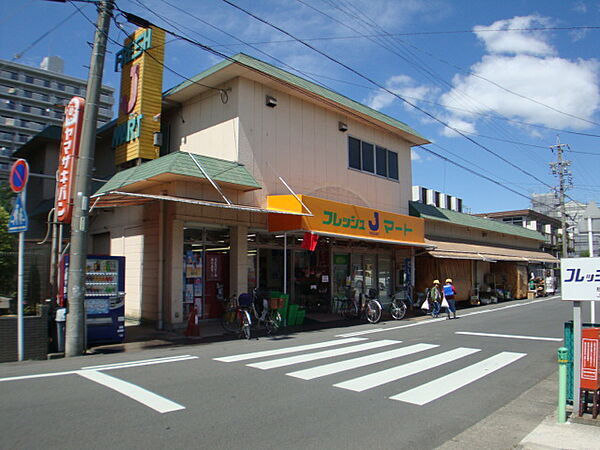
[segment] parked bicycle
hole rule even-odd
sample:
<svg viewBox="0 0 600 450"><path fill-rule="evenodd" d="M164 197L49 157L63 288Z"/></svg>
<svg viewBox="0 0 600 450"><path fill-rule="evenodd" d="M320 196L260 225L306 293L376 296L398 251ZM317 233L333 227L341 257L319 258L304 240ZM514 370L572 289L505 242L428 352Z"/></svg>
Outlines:
<svg viewBox="0 0 600 450"><path fill-rule="evenodd" d="M277 309L283 305L279 305L279 299L269 299L267 295L255 289L252 294L244 293L237 298L234 296L230 299L225 309L221 322L224 329L231 333L236 333L241 337L251 339L252 328L259 328L263 325L268 335L276 334L283 321L281 315Z"/></svg>
<svg viewBox="0 0 600 450"><path fill-rule="evenodd" d="M278 309L283 307L283 300L279 298L269 298L268 294L255 288L252 295L253 299L250 309L251 314L254 319L254 324L258 327L264 326L265 329L268 335L276 334L283 323L283 319Z"/></svg>
<svg viewBox="0 0 600 450"><path fill-rule="evenodd" d="M358 297L342 299L343 304L340 310L341 315L348 319L354 319L359 317L364 318L371 323L377 323L380 321L382 312L382 307L380 303L377 299L377 293L375 289L370 289L367 295L358 294Z"/></svg>
<svg viewBox="0 0 600 450"><path fill-rule="evenodd" d="M239 298L234 295L228 300L225 306L225 310L221 319L221 324L226 331L232 333L237 333L239 337L251 338L251 329L250 329L252 322L249 310L252 297L250 294L241 294ZM250 302L248 301L248 297L250 298Z"/></svg>
<svg viewBox="0 0 600 450"><path fill-rule="evenodd" d="M404 295L400 293L397 293L392 296L392 300L389 306L389 311L392 317L396 320L400 320L405 317L406 313L410 306L409 302L405 299Z"/></svg>

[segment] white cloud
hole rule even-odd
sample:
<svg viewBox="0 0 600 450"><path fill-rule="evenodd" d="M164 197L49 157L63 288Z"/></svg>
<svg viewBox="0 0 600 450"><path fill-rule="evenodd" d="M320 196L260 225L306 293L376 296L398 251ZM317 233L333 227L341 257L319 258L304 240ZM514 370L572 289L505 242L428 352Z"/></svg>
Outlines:
<svg viewBox="0 0 600 450"><path fill-rule="evenodd" d="M405 75L396 75L389 78L385 83L385 87L391 92L381 89L371 94L364 102L372 108L379 110L390 106L396 101L402 101L393 94L394 93L401 97L405 98L412 103L415 104L422 100L427 100L432 98L438 94L438 89L429 86L421 85L417 85L415 81L410 77ZM412 109L412 107L404 102L402 102L407 109Z"/></svg>
<svg viewBox="0 0 600 450"><path fill-rule="evenodd" d="M527 28L542 27L551 25L549 19L536 16L518 16L511 19L495 21L491 26L475 26L473 30L479 39L483 41L486 48L489 53L504 53L529 54L542 56L555 54L555 50L545 41L545 36L539 32L531 31L483 31L486 30L502 30L513 29L517 30Z"/></svg>
<svg viewBox="0 0 600 450"><path fill-rule="evenodd" d="M416 152L414 148L412 149L411 150L411 161L414 162L421 161L422 159L422 157Z"/></svg>
<svg viewBox="0 0 600 450"><path fill-rule="evenodd" d="M518 32L502 32L506 35L517 34L512 37L495 36L491 35L479 36L484 42L489 53L470 68L471 75L456 75L453 80L453 88L441 96L440 102L448 108L465 108L466 95L471 105L476 98L478 113L499 114L521 121L559 128L583 129L592 126L584 120L591 121L600 104L600 95L598 85L598 62L593 59L583 59L571 60L559 57L553 47L538 36L524 36ZM531 16L496 22L488 27L477 27L474 29L521 28L547 20L536 16ZM466 130L474 129L476 118L474 114L453 109L449 109L450 121L459 124L455 127ZM503 88L494 85L486 80L490 80ZM445 130L446 135L455 134Z"/></svg>

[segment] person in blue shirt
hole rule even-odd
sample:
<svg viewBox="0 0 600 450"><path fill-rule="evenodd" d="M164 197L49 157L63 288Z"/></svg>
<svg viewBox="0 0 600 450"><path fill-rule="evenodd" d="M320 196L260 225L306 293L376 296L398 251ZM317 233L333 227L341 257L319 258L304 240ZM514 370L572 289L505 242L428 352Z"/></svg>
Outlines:
<svg viewBox="0 0 600 450"><path fill-rule="evenodd" d="M445 280L443 288L443 294L448 304L447 312L448 316L448 320L453 318L456 319L456 309L455 300L456 290L453 284L453 280L449 278Z"/></svg>

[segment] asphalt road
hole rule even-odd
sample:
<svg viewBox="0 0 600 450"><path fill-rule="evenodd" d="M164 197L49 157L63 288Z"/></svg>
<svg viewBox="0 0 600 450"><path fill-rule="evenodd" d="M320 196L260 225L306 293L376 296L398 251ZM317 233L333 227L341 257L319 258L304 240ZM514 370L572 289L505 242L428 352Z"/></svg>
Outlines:
<svg viewBox="0 0 600 450"><path fill-rule="evenodd" d="M248 341L239 340L61 360L4 364L0 366L0 411L3 448L156 448L341 449L436 448L520 396L556 371L556 349L561 346L563 322L571 318L571 305L552 297L533 301L515 301L459 311L459 320L388 321L380 324L321 330ZM549 411L531 411L533 421L543 419Z"/></svg>

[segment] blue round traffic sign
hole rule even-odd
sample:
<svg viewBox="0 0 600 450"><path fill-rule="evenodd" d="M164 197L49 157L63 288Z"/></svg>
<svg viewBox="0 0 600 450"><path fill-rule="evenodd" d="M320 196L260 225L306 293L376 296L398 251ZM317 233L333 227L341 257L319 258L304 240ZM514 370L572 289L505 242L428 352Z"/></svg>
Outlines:
<svg viewBox="0 0 600 450"><path fill-rule="evenodd" d="M24 159L18 159L13 165L10 172L9 179L9 183L11 188L13 192L18 193L22 191L25 187L28 179L29 173L29 167L27 161Z"/></svg>

